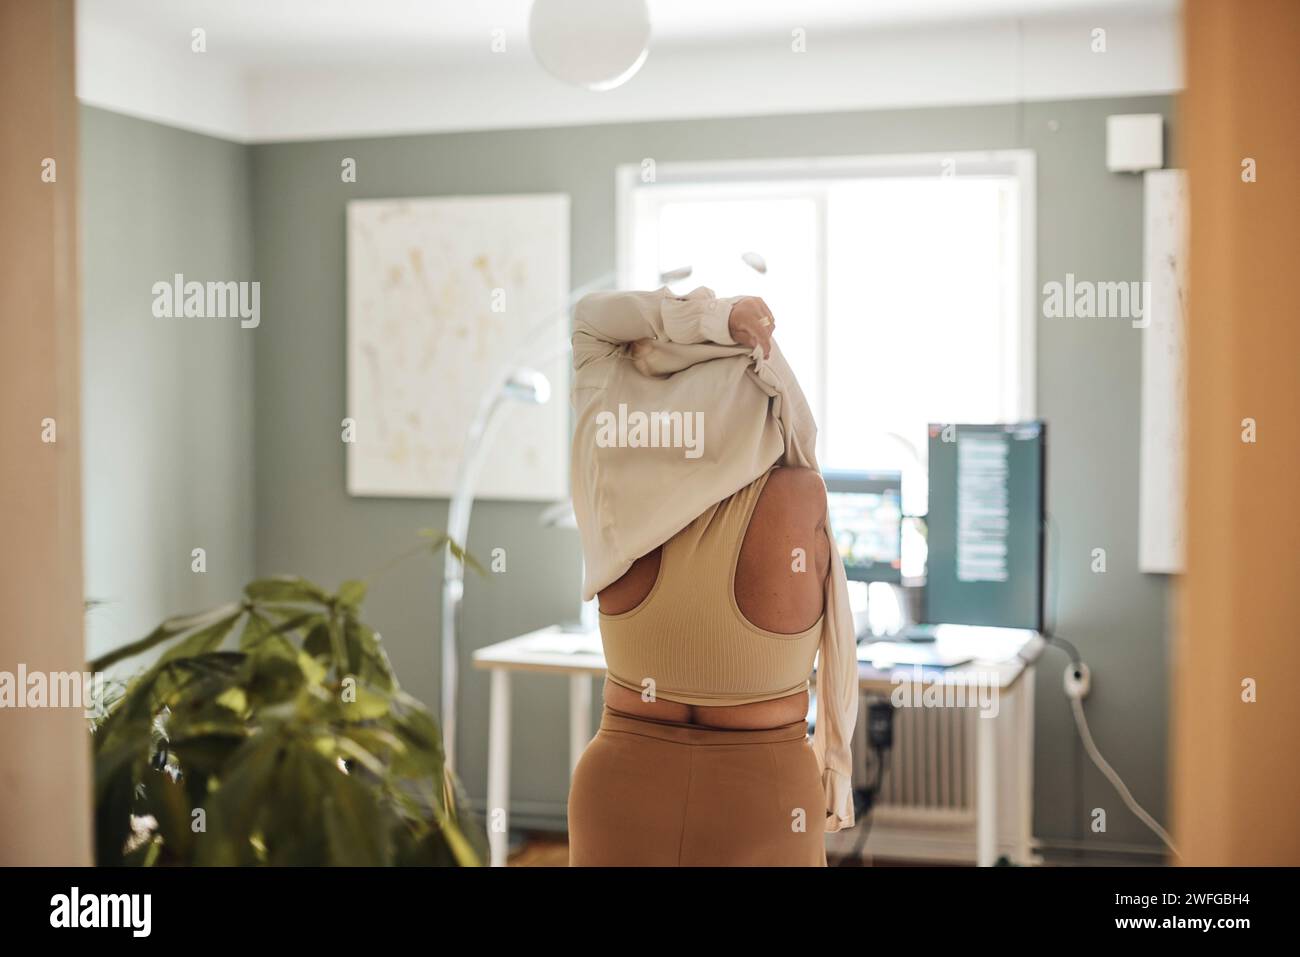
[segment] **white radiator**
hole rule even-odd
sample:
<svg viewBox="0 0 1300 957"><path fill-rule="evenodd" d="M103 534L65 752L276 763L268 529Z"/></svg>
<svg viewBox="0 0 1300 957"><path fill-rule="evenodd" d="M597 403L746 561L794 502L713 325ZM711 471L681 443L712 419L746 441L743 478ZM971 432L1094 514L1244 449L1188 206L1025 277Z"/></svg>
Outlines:
<svg viewBox="0 0 1300 957"><path fill-rule="evenodd" d="M894 712L894 744L877 800L876 823L887 821L905 822L913 826L973 826L975 811L974 721L978 719L975 709L939 708L896 708ZM866 703L864 698L856 749L855 787L867 784L867 749L865 745Z"/></svg>
<svg viewBox="0 0 1300 957"><path fill-rule="evenodd" d="M870 817L870 833L864 851L868 856L891 859L973 863L975 859L976 793L976 722L982 720L976 708L911 707L894 709L893 745L876 803ZM1012 852L1017 829L1028 814L1026 770L1017 748L1013 721L998 722L998 819L999 845ZM866 741L868 695L863 696L854 748L854 786L863 787L875 777ZM828 837L828 851L833 855L853 853L861 837L860 826ZM1033 704L1004 695L1003 708Z"/></svg>

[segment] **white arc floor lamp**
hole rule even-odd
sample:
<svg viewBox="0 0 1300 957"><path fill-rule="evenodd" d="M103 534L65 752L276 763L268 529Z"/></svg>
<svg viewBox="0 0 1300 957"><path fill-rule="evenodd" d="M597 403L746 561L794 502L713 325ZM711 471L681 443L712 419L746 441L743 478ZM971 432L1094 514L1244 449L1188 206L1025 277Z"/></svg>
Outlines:
<svg viewBox="0 0 1300 957"><path fill-rule="evenodd" d="M505 408L512 402L543 404L551 400L551 384L544 374L532 368L511 362L486 390L467 432L463 456L458 470L455 491L449 503L447 529L448 544L444 554L441 614L441 720L446 766L455 769L457 730L459 627L464 591L464 564L453 554L450 542L466 549L476 481L491 445L491 438ZM563 310L567 315L584 295L613 284L613 275L607 275L572 292ZM524 358L542 330L548 329L556 318L551 314L535 326L516 353L516 361ZM567 337L564 344L527 357L540 366L571 348Z"/></svg>

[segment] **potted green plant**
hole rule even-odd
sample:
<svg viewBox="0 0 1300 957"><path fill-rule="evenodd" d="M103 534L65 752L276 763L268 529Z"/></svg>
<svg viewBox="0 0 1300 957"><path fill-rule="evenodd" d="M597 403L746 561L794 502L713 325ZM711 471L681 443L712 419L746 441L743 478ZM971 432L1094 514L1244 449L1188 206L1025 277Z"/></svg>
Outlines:
<svg viewBox="0 0 1300 957"><path fill-rule="evenodd" d="M367 584L353 579L332 594L303 578L275 577L248 583L241 601L203 614L167 620L148 636L90 663L94 671L163 646L158 659L122 687L93 726L97 863L104 865L478 865L486 858L486 837L454 775L445 767L439 727L425 706L401 690L378 635L359 618Z"/></svg>

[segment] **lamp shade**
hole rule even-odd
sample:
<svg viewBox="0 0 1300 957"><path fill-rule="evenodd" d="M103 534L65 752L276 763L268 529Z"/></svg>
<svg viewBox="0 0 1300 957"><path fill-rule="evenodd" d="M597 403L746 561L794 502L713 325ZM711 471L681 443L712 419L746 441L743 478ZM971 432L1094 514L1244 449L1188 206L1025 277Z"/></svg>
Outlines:
<svg viewBox="0 0 1300 957"><path fill-rule="evenodd" d="M529 28L531 49L538 62L552 75L565 82L597 91L612 89L627 81L637 72L647 56L650 33L649 14L645 0L535 0L530 13Z"/></svg>

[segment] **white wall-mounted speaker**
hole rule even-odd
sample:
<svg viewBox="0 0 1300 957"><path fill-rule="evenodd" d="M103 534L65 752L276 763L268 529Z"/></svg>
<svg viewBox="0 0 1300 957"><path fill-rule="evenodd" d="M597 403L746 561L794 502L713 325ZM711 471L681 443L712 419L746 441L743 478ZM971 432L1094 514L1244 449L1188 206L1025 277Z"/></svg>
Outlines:
<svg viewBox="0 0 1300 957"><path fill-rule="evenodd" d="M1138 172L1163 168L1163 117L1159 114L1126 114L1107 116L1107 169L1113 172Z"/></svg>

